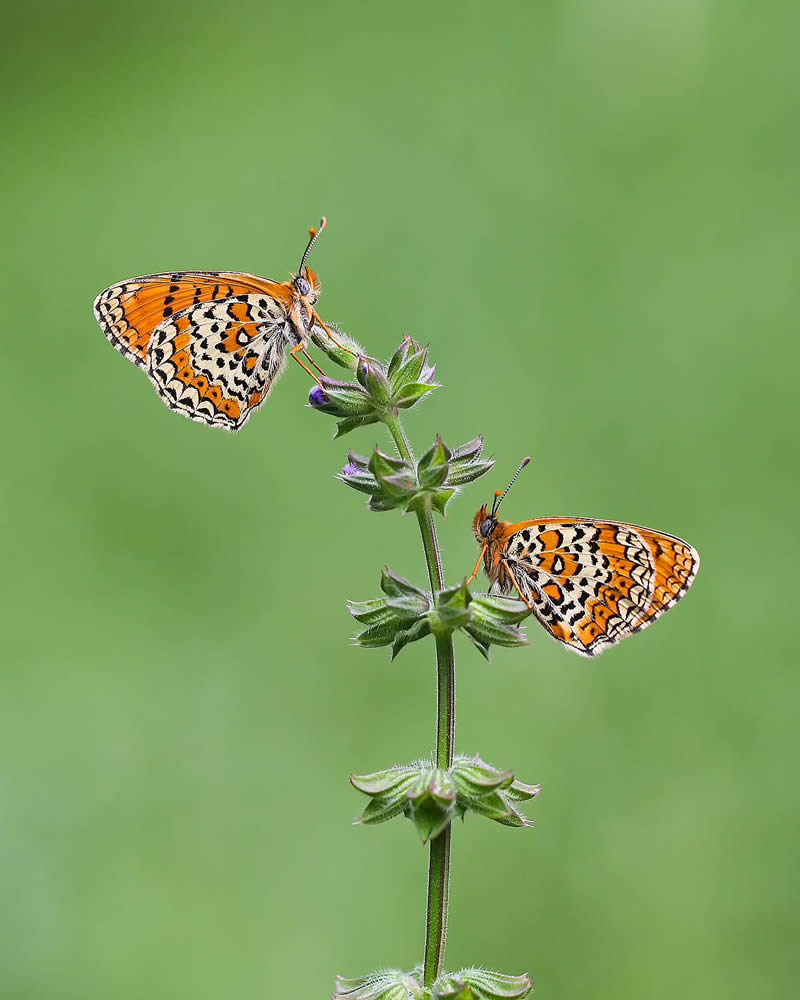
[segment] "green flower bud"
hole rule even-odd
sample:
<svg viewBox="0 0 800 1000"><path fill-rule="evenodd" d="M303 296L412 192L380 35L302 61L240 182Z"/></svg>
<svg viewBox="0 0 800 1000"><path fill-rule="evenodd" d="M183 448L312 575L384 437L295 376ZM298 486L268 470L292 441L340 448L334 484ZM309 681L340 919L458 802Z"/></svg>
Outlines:
<svg viewBox="0 0 800 1000"><path fill-rule="evenodd" d="M456 449L452 453L449 464L449 474L447 478L447 485L453 487L462 486L475 480L490 470L494 464L494 460L481 460L483 445L483 436L479 436Z"/></svg>
<svg viewBox="0 0 800 1000"><path fill-rule="evenodd" d="M436 596L435 609L429 615L432 630L437 634L445 634L466 625L471 616L469 608L472 598L465 582L457 587L451 588L441 592Z"/></svg>
<svg viewBox="0 0 800 1000"><path fill-rule="evenodd" d="M321 326L315 324L312 329L311 336L312 342L319 348L335 363L343 368L355 371L360 357L363 353L361 346L335 325L327 324L336 339L342 347L337 346Z"/></svg>
<svg viewBox="0 0 800 1000"><path fill-rule="evenodd" d="M382 364L373 358L361 356L358 361L356 376L359 382L367 392L378 408L385 409L390 400L391 396L389 381Z"/></svg>
<svg viewBox="0 0 800 1000"><path fill-rule="evenodd" d="M525 784L514 779L513 772L497 770L477 756L472 759L460 754L449 771L434 767L430 762L420 761L368 774L350 776L353 787L371 799L355 823L369 825L385 822L402 814L413 821L423 842L436 838L456 815L462 818L471 811L507 826L522 827L533 825L512 803L530 799L539 794L541 786Z"/></svg>
<svg viewBox="0 0 800 1000"><path fill-rule="evenodd" d="M392 405L396 408L408 408L429 392L439 387L435 380L435 368L427 365L428 348L421 349L418 343L407 336L397 349L389 363L387 371L390 384Z"/></svg>
<svg viewBox="0 0 800 1000"><path fill-rule="evenodd" d="M438 435L435 443L419 460L417 464L417 477L420 487L427 489L435 489L442 485L448 477L449 467L448 462L451 456L450 450Z"/></svg>
<svg viewBox="0 0 800 1000"><path fill-rule="evenodd" d="M431 767L420 773L408 789L405 813L414 823L423 843L438 836L449 824L455 811L456 803L456 787L449 773L442 769Z"/></svg>
<svg viewBox="0 0 800 1000"><path fill-rule="evenodd" d="M369 470L369 460L351 450L348 454L348 461L341 473L334 477L357 491L373 495L380 492L380 487L374 476Z"/></svg>
<svg viewBox="0 0 800 1000"><path fill-rule="evenodd" d="M444 974L437 979L433 986L432 995L433 1000L520 1000L532 990L533 982L527 973L521 976L508 976L486 970L473 968L450 974Z"/></svg>

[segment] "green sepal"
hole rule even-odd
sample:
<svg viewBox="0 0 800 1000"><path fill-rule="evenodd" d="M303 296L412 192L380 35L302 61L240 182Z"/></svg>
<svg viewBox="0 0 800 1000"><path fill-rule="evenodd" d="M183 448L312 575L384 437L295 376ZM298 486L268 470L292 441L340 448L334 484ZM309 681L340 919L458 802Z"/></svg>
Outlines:
<svg viewBox="0 0 800 1000"><path fill-rule="evenodd" d="M371 414L369 415L348 417L338 422L334 436L335 440L354 430L378 422L380 416Z"/></svg>
<svg viewBox="0 0 800 1000"><path fill-rule="evenodd" d="M417 382L407 384L401 388L392 400L394 406L400 409L406 409L411 407L431 391L439 387L439 383L429 383Z"/></svg>
<svg viewBox="0 0 800 1000"><path fill-rule="evenodd" d="M418 967L409 973L405 973L400 970L382 970L357 979L336 978L336 992L331 1000L430 1000L431 992L422 985L422 968Z"/></svg>
<svg viewBox="0 0 800 1000"><path fill-rule="evenodd" d="M521 976L510 976L482 969L471 968L450 974L445 973L436 980L432 989L432 1000L522 1000L533 988L533 982L527 973Z"/></svg>
<svg viewBox="0 0 800 1000"><path fill-rule="evenodd" d="M418 776L408 790L405 815L412 820L423 843L438 836L449 824L455 812L456 800L456 790L453 780L446 770L436 768L429 768Z"/></svg>
<svg viewBox="0 0 800 1000"><path fill-rule="evenodd" d="M392 660L396 657L403 648L410 643L427 637L431 632L431 628L430 624L426 618L419 618L413 625L406 629L397 632L393 641Z"/></svg>
<svg viewBox="0 0 800 1000"><path fill-rule="evenodd" d="M421 375L426 365L429 347L422 349L413 339L406 337L389 362L388 374L394 395L406 384L419 381Z"/></svg>
<svg viewBox="0 0 800 1000"><path fill-rule="evenodd" d="M539 794L542 786L525 784L515 779L512 771L498 769L487 763L478 756L471 758L459 754L455 760L450 774L457 791L457 813L462 816L471 811L507 826L522 827L533 825L512 803L528 800Z"/></svg>
<svg viewBox="0 0 800 1000"><path fill-rule="evenodd" d="M408 791L420 774L420 766L413 765L405 767L394 767L381 772L365 775L352 775L350 781L354 788L371 798L360 817L355 820L356 824L372 825L387 821L404 812L408 803Z"/></svg>
<svg viewBox="0 0 800 1000"><path fill-rule="evenodd" d="M387 566L382 571L380 585L382 591L389 597L414 596L422 597L427 600L427 595L404 578L392 572Z"/></svg>
<svg viewBox="0 0 800 1000"><path fill-rule="evenodd" d="M436 634L445 634L450 633L457 628L464 627L470 619L470 604L472 599L465 581L459 586L442 591L436 596L435 609L429 613L432 628Z"/></svg>
<svg viewBox="0 0 800 1000"><path fill-rule="evenodd" d="M462 465L451 465L449 474L447 480L448 485L456 487L465 485L477 479L487 473L495 464L494 460L485 460Z"/></svg>
<svg viewBox="0 0 800 1000"><path fill-rule="evenodd" d="M312 328L311 335L312 342L319 348L335 363L343 368L354 371L358 364L359 356L363 354L362 346L340 330L336 325L326 324L343 347L348 348L351 353L335 345L326 332L320 326L315 324Z"/></svg>
<svg viewBox="0 0 800 1000"><path fill-rule="evenodd" d="M381 586L385 598L361 602L347 602L347 610L358 621L368 627L354 637L354 644L369 648L392 645L392 660L409 643L423 638L430 634L431 626L428 617L431 607L430 596L387 568L382 571Z"/></svg>
<svg viewBox="0 0 800 1000"><path fill-rule="evenodd" d="M420 486L425 489L435 489L441 486L448 477L449 467L448 463L451 455L450 450L438 434L435 443L422 455L417 464L417 479Z"/></svg>
<svg viewBox="0 0 800 1000"><path fill-rule="evenodd" d="M342 471L334 477L357 491L369 494L374 494L380 491L380 486L369 468L369 459L351 450L348 453L347 463Z"/></svg>
<svg viewBox="0 0 800 1000"><path fill-rule="evenodd" d="M469 621L462 626L465 633L485 658L489 660L489 650L491 645L514 647L528 644L524 633L519 627L519 623L531 614L530 610L522 601L509 600L488 595L480 595L471 600Z"/></svg>
<svg viewBox="0 0 800 1000"><path fill-rule="evenodd" d="M446 484L451 487L459 487L467 484L482 476L494 466L494 460L480 460L483 448L483 437L479 436L453 450L449 463L450 469Z"/></svg>
<svg viewBox="0 0 800 1000"><path fill-rule="evenodd" d="M481 434L470 441L465 443L453 450L451 457L451 461L453 465L467 464L479 459L482 453L483 445L483 438Z"/></svg>

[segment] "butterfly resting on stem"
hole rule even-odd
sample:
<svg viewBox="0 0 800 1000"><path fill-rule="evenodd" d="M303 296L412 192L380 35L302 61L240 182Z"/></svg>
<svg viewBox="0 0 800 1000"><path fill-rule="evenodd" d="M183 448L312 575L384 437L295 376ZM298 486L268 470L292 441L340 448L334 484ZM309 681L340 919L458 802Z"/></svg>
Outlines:
<svg viewBox="0 0 800 1000"><path fill-rule="evenodd" d="M551 636L574 651L584 656L596 656L625 638L646 628L685 595L697 574L700 554L688 543L680 538L636 525L572 517L546 516L512 524L498 519L497 510L521 471L531 460L526 457L504 493L497 491L491 511L484 504L474 516L473 530L482 550L468 584L474 580L482 563L495 591L517 594Z"/></svg>
<svg viewBox="0 0 800 1000"><path fill-rule="evenodd" d="M326 224L324 216L317 231L313 227L297 274L290 281L279 282L247 273L219 271L188 271L148 275L121 282L104 290L93 303L96 319L114 348L144 369L167 407L192 419L234 431L240 430L269 394L284 369L288 354L316 381L320 379L303 360L324 375L306 351L309 339L320 327L338 348L354 353L338 341L314 310L321 289L318 277L306 264L310 251Z"/></svg>

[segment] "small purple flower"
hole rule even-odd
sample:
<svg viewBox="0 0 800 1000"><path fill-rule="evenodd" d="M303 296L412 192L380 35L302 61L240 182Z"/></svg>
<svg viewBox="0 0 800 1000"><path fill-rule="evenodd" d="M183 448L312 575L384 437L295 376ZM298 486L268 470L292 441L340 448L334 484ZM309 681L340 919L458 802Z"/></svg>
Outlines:
<svg viewBox="0 0 800 1000"><path fill-rule="evenodd" d="M322 408L328 401L327 397L322 387L318 384L314 386L309 394L309 404L315 408Z"/></svg>
<svg viewBox="0 0 800 1000"><path fill-rule="evenodd" d="M351 477L363 472L364 470L355 463L351 462L346 465L342 471L342 477Z"/></svg>

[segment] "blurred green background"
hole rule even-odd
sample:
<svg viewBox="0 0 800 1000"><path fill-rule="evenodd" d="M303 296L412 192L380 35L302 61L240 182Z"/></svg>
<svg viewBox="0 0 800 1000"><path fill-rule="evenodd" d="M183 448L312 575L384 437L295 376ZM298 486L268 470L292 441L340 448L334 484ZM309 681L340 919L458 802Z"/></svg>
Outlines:
<svg viewBox="0 0 800 1000"><path fill-rule="evenodd" d="M439 432L453 446L482 432L497 469L454 503L440 531L450 581L472 569L471 515L529 452L535 460L505 505L509 519L557 513L628 519L688 537L704 561L689 598L647 633L592 662L573 656L532 627L530 648L496 652L490 665L458 641L458 747L543 784L534 831L516 832L474 818L456 829L448 965L532 971L540 998L790 997L797 985L797 678L792 568L797 561L795 436L798 111L796 4L566 0L531 4L194 3L9 5L2 11L4 394L6 398L3 689L0 708L0 996L17 999L329 996L336 971L350 976L421 960L426 853L405 821L367 830L349 825L363 804L346 777L424 755L433 744L433 646L412 645L398 659L352 648L344 599L374 597L383 563L421 584L426 577L414 521L371 513L333 478L348 450L388 443L378 427L332 442L333 421L304 407L309 380L293 369L239 437L170 414L142 374L109 347L92 319L91 300L106 284L141 273L186 268L244 269L283 280L297 265L309 227L325 212L330 226L313 255L324 286L319 312L383 356L408 332L430 344L444 387L405 422L418 449Z"/></svg>

